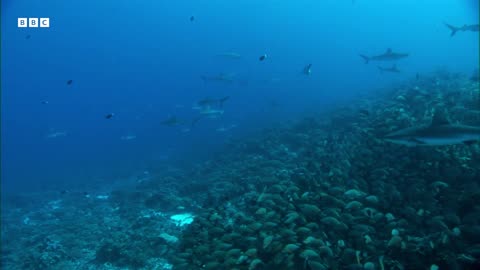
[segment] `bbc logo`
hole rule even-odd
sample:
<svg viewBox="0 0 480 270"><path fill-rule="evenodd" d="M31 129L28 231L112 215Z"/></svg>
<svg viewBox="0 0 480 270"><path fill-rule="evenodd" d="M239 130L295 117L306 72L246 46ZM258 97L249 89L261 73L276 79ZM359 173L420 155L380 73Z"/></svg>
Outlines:
<svg viewBox="0 0 480 270"><path fill-rule="evenodd" d="M29 27L32 28L39 28L37 27L45 28L49 28L50 26L50 19L48 18L18 18L18 27L21 28Z"/></svg>

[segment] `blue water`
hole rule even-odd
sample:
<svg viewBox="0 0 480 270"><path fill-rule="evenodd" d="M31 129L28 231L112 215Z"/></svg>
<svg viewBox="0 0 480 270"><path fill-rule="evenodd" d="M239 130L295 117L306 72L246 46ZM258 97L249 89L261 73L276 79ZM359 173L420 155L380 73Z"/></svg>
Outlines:
<svg viewBox="0 0 480 270"><path fill-rule="evenodd" d="M461 32L452 38L443 21L457 26L478 23L478 1L426 0L379 1L375 0L281 1L125 1L73 1L3 0L1 13L2 63L1 69L2 111L1 143L3 192L71 186L92 182L113 180L146 170L154 170L158 164L179 161L186 162L203 159L231 138L239 138L268 127L288 122L369 92L439 68L470 74L479 62L479 33ZM231 96L226 103L224 115L218 119L203 119L189 132L161 125L161 121L172 115L192 120L198 113L190 108L196 101L205 97L218 97ZM374 55L383 53L387 48L411 54L409 58L397 62L402 75L381 74L373 63L365 65L358 54ZM50 17L50 29L17 28L17 17ZM201 75L215 75L223 72L237 74L235 83L202 82ZM220 59L214 55L233 51L241 55L241 59ZM312 74L308 77L301 74L303 67L312 62ZM54 132L66 132L65 136L49 139L44 136ZM228 132L216 132L217 127L238 125ZM128 141L119 139L126 135L135 135L136 139ZM267 61L259 62L258 56L268 54ZM113 119L105 119L104 115L114 112ZM74 82L70 86L65 83L71 78Z"/></svg>

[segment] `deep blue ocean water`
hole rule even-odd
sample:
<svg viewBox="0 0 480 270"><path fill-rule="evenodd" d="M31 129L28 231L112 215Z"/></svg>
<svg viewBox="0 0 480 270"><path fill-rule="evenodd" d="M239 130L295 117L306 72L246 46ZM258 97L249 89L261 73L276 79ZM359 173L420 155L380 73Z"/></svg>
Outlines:
<svg viewBox="0 0 480 270"><path fill-rule="evenodd" d="M89 0L75 1L3 0L1 4L1 121L1 162L2 192L9 193L41 188L54 189L101 181L111 181L147 170L154 170L158 164L177 161L188 162L205 158L231 138L238 138L270 126L286 123L357 96L439 68L470 74L479 65L479 33L462 32L452 37L444 22L459 26L478 23L478 1L430 0L381 1L377 0L275 1L95 1ZM201 98L231 96L225 104L224 115L217 119L203 119L188 133L180 127L166 127L160 123L170 116L191 120L199 114L191 107ZM387 48L411 54L407 59L399 61L398 66L403 72L399 75L379 73L374 63L365 65L358 54L374 55L384 53ZM17 28L18 17L50 17L50 28ZM232 83L202 81L201 76L213 76L221 73L236 73ZM225 59L216 55L223 53L241 54L241 59ZM312 63L312 74L308 76L301 74L303 66ZM226 132L217 132L218 128L236 126ZM265 62L257 59L263 54L269 55ZM122 140L121 136L137 136L132 140ZM65 136L46 138L56 132ZM108 113L115 113L112 119L104 118Z"/></svg>

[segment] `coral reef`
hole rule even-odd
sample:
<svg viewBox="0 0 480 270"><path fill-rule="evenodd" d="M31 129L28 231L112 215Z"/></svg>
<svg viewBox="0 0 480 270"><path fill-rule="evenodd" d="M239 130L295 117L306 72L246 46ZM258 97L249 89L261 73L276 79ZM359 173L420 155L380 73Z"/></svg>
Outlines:
<svg viewBox="0 0 480 270"><path fill-rule="evenodd" d="M440 71L377 93L360 96L357 102L300 121L293 126L266 130L261 136L229 142L224 151L211 160L187 169L166 169L146 180L102 194L84 196L81 192L37 197L15 198L5 201L2 226L2 269L229 269L233 270L278 269L474 269L479 266L480 250L480 146L476 144L413 148L392 144L381 139L383 135L398 129L429 122L435 110L446 110L453 122L475 125L480 124L480 94L478 82L461 75Z"/></svg>

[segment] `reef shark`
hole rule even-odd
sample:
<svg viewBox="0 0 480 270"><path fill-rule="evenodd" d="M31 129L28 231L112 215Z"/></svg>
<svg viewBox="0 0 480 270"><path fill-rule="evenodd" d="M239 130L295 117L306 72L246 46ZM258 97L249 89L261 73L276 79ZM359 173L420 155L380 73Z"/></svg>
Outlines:
<svg viewBox="0 0 480 270"><path fill-rule="evenodd" d="M407 128L388 134L382 139L394 143L409 146L435 146L459 144L470 144L480 140L480 127L457 124L450 123L444 113L435 112L431 124Z"/></svg>
<svg viewBox="0 0 480 270"><path fill-rule="evenodd" d="M457 27L450 25L446 23L444 23L451 31L451 35L449 36L453 37L456 33L457 31L461 31L465 32L466 31L479 32L480 28L480 26L479 24L467 25L465 23L465 25L461 27Z"/></svg>
<svg viewBox="0 0 480 270"><path fill-rule="evenodd" d="M207 97L201 100L197 101L196 106L193 107L193 109L202 109L209 108L214 106L218 106L219 108L223 108L223 104L231 97L229 96L224 96L226 97L218 98L219 99Z"/></svg>
<svg viewBox="0 0 480 270"><path fill-rule="evenodd" d="M184 129L183 127L182 132L187 132L191 131L198 122L202 117L203 115L200 116L195 118L190 121L190 125L188 127L188 121L179 119L175 116L171 116L168 118L159 123L165 126L172 127L184 126Z"/></svg>
<svg viewBox="0 0 480 270"><path fill-rule="evenodd" d="M217 118L224 114L224 111L222 110L207 108L201 111L200 110L200 114L209 118Z"/></svg>
<svg viewBox="0 0 480 270"><path fill-rule="evenodd" d="M172 127L185 124L184 123L184 122L179 120L176 116L170 116L170 117L160 122L160 124L167 126Z"/></svg>
<svg viewBox="0 0 480 270"><path fill-rule="evenodd" d="M367 63L368 65L369 61L395 61L404 58L408 57L410 55L407 53L396 53L391 50L393 49L388 48L385 53L379 55L373 56L367 56L360 54L360 58L361 56L364 60L366 65Z"/></svg>
<svg viewBox="0 0 480 270"><path fill-rule="evenodd" d="M401 73L400 72L400 71L395 64L391 67L385 67L377 66L378 69L382 72Z"/></svg>

